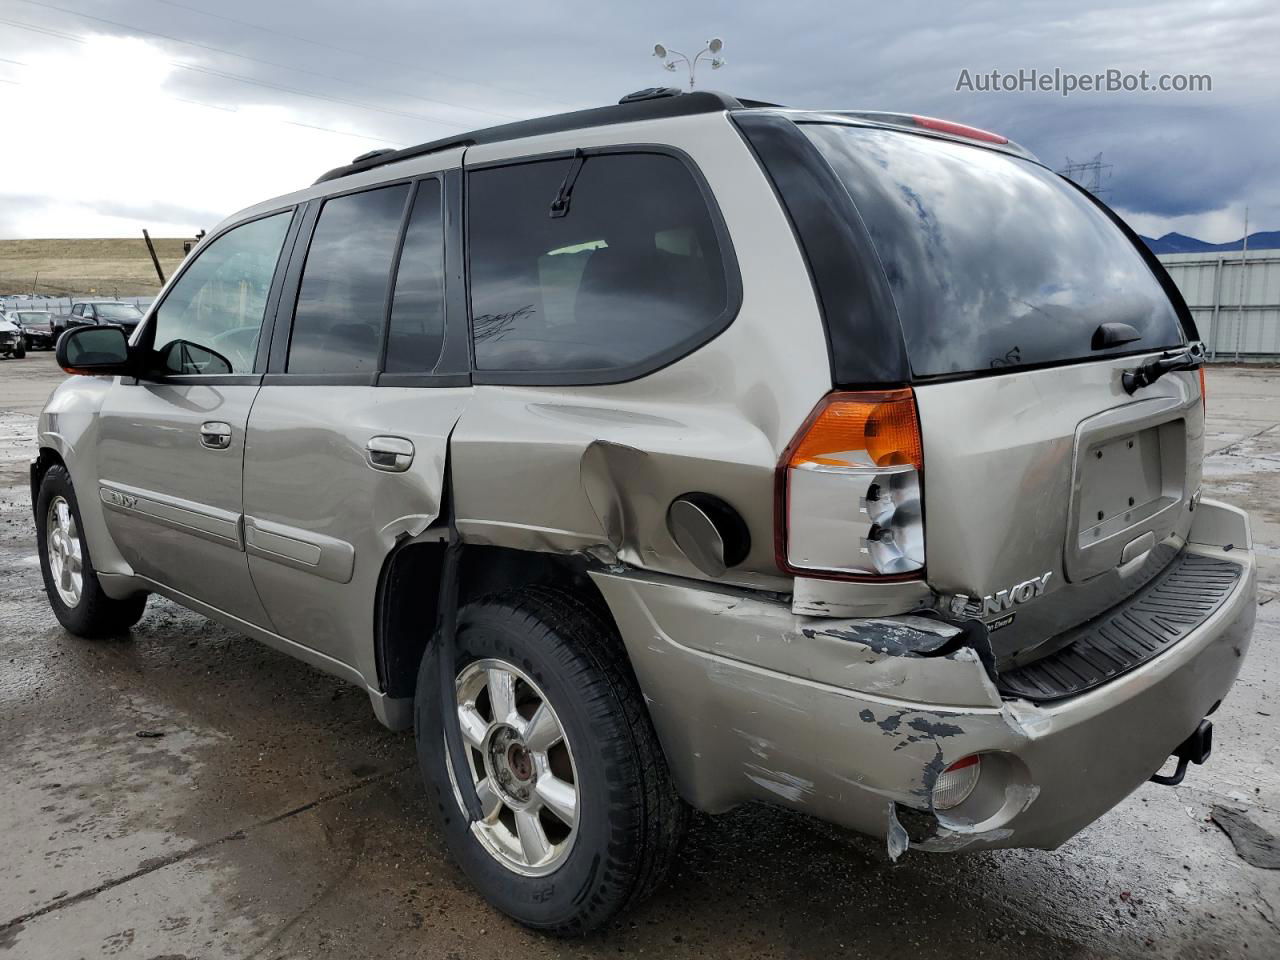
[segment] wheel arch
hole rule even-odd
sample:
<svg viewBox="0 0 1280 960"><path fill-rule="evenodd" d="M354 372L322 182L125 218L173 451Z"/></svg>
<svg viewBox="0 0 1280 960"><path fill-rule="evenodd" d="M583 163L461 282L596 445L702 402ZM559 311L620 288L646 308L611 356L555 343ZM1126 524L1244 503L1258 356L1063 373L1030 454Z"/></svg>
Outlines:
<svg viewBox="0 0 1280 960"><path fill-rule="evenodd" d="M32 512L36 522L40 521L37 511L37 503L40 487L45 476L51 467L56 465L68 470L66 462L61 452L52 446L42 443L35 458L30 463L30 488Z"/></svg>
<svg viewBox="0 0 1280 960"><path fill-rule="evenodd" d="M375 616L375 648L379 687L385 696L396 699L413 699L419 666L436 628L440 606L446 541L403 540L386 558L379 580ZM488 545L467 545L462 553L456 587L459 605L534 584L562 588L597 608L618 629L604 596L588 574L587 561L583 558Z"/></svg>

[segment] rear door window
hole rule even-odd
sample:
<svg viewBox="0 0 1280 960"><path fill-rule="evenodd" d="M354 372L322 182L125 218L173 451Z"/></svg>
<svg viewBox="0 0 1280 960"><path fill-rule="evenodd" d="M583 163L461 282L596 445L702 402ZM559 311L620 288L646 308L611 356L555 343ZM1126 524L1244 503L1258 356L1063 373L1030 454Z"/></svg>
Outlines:
<svg viewBox="0 0 1280 960"><path fill-rule="evenodd" d="M399 260L391 310L384 371L394 373L428 373L435 367L443 344L445 316L444 245L440 181L433 179L421 181L418 187Z"/></svg>
<svg viewBox="0 0 1280 960"><path fill-rule="evenodd" d="M1173 305L1131 241L1090 199L1040 165L987 149L917 135L845 125L813 123L800 125L847 189L870 234L893 293L913 374L922 377L1063 362L1180 345L1183 336ZM1092 334L1102 322L1130 323L1142 339L1110 350L1091 351Z"/></svg>
<svg viewBox="0 0 1280 960"><path fill-rule="evenodd" d="M468 177L468 248L475 364L478 370L559 374L556 382L606 380L639 373L675 358L723 328L734 309L726 265L729 254L701 188L684 162L674 156L652 153L594 153L578 159L564 158L473 170ZM563 216L551 216L552 203L564 193L569 205Z"/></svg>
<svg viewBox="0 0 1280 960"><path fill-rule="evenodd" d="M323 206L307 254L295 310L286 369L289 374L373 374L377 369L386 314L391 265L410 186L405 183L329 199Z"/></svg>

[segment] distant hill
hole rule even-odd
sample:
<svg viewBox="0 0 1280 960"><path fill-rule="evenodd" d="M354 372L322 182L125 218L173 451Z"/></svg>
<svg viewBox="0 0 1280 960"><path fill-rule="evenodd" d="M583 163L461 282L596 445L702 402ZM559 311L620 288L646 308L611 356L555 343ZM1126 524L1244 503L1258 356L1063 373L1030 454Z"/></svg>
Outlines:
<svg viewBox="0 0 1280 960"><path fill-rule="evenodd" d="M1140 237L1155 254L1189 253L1238 252L1242 250L1243 240L1238 240L1228 243L1214 244L1175 232L1170 232L1159 238ZM1248 235L1248 246L1250 250L1280 248L1280 231L1261 231Z"/></svg>
<svg viewBox="0 0 1280 960"><path fill-rule="evenodd" d="M0 240L0 294L35 293L51 295L144 296L156 294L159 283L142 237L132 238ZM182 238L153 238L163 269L167 278L183 259Z"/></svg>

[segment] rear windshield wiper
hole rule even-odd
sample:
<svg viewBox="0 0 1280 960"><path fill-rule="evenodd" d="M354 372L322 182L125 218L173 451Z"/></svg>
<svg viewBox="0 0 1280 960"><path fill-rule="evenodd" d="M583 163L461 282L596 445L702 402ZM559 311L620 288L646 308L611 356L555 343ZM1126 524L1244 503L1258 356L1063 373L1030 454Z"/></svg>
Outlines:
<svg viewBox="0 0 1280 960"><path fill-rule="evenodd" d="M1196 342L1182 350L1168 352L1160 357L1148 361L1131 370L1123 371L1122 384L1126 392L1131 395L1139 389L1150 385L1167 373L1175 371L1194 370L1203 366L1205 358L1203 344Z"/></svg>

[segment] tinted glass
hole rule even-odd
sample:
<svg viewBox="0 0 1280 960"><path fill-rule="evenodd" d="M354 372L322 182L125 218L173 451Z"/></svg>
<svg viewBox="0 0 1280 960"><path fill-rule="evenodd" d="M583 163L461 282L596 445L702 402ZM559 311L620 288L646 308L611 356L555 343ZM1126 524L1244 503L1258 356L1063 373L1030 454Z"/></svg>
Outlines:
<svg viewBox="0 0 1280 960"><path fill-rule="evenodd" d="M442 347L444 328L444 286L443 231L439 180L426 180L418 187L399 262L391 312L385 368L389 372L429 372L434 368Z"/></svg>
<svg viewBox="0 0 1280 960"><path fill-rule="evenodd" d="M601 371L629 367L693 345L723 321L728 303L722 254L707 203L688 169L677 158L653 154L611 154L586 157L574 184L567 216L551 218L549 209L573 163L569 158L475 171L468 182L472 323L477 368L482 370L535 371Z"/></svg>
<svg viewBox="0 0 1280 960"><path fill-rule="evenodd" d="M376 370L387 305L387 295L392 259L409 187L408 183L330 199L323 206L308 252L295 311L287 368L287 372L312 374L371 373Z"/></svg>
<svg viewBox="0 0 1280 960"><path fill-rule="evenodd" d="M830 124L801 125L847 188L872 237L895 298L913 373L923 376L1102 357L1118 351L1146 350L1180 344L1181 330L1172 304L1132 243L1088 198L1042 166L998 152L916 135ZM1109 350L1091 351L1092 334L1101 322L1126 322L1142 333L1142 340Z"/></svg>
<svg viewBox="0 0 1280 960"><path fill-rule="evenodd" d="M271 283L291 219L291 212L285 212L237 226L209 243L169 291L155 314L153 348L166 373L194 374L224 366L202 362L188 364L183 361L196 353L170 347L180 340L201 348L200 355L212 354L224 358L232 373L252 373Z"/></svg>

